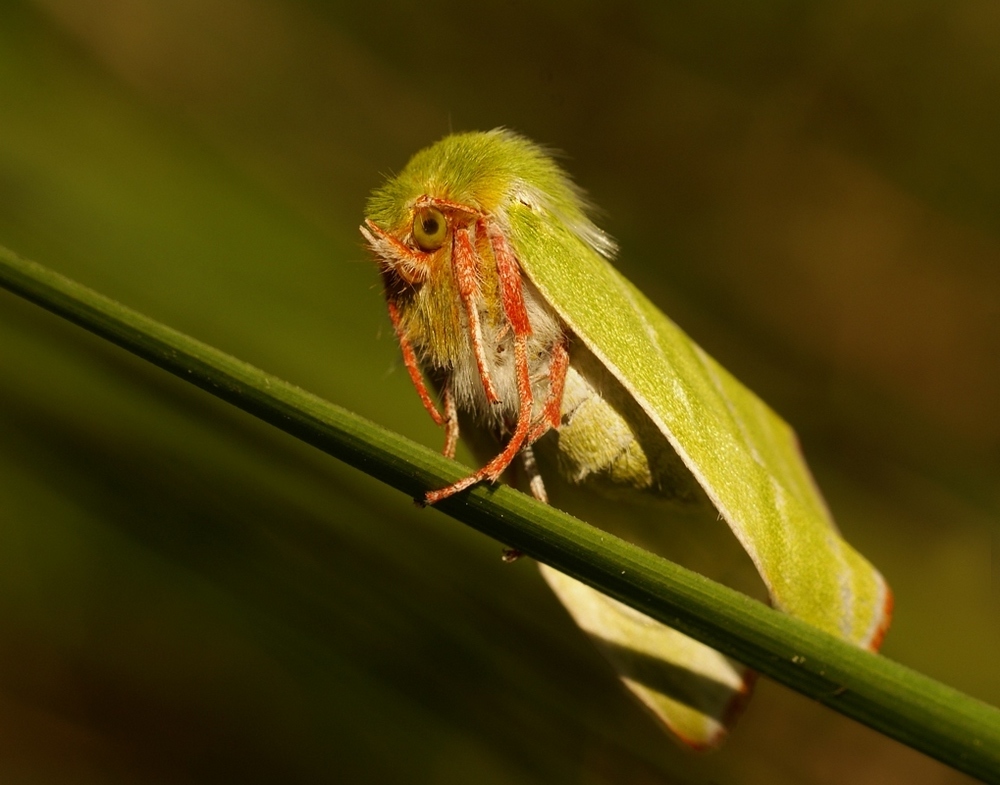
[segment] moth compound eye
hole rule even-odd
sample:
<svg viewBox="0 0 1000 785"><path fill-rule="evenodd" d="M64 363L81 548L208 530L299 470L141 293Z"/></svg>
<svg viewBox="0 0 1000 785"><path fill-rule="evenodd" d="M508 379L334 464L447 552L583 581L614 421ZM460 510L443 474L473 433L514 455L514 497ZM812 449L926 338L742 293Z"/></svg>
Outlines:
<svg viewBox="0 0 1000 785"><path fill-rule="evenodd" d="M444 244L448 231L448 227L446 219L442 212L434 207L428 206L419 209L414 216L412 230L415 241L420 248L425 251L431 251L436 250Z"/></svg>

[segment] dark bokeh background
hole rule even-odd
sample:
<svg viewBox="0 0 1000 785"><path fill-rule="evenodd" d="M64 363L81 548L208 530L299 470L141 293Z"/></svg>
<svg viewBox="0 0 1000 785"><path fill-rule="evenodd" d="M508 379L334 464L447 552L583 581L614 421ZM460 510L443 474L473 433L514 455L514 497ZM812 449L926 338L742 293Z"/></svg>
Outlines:
<svg viewBox="0 0 1000 785"><path fill-rule="evenodd" d="M440 443L399 365L375 276L356 232L367 192L419 148L448 132L506 125L567 152L566 165L605 210L602 223L622 244L620 267L705 347L793 423L843 531L886 574L897 593L897 614L884 653L992 703L1000 703L1000 589L993 575L1000 502L1000 13L994 0L827 0L823 2L526 2L325 3L305 0L9 0L0 6L0 242L157 318L426 444ZM766 783L955 783L967 778L766 681L726 749L698 758L670 743L624 692L547 591L529 561L503 566L498 546L12 296L0 293L0 771L7 782Z"/></svg>

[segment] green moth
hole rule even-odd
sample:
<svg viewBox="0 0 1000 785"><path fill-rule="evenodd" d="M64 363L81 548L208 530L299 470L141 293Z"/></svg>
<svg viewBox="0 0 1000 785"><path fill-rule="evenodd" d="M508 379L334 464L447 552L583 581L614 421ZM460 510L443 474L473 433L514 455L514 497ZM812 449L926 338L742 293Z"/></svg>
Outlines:
<svg viewBox="0 0 1000 785"><path fill-rule="evenodd" d="M750 556L777 607L862 647L877 649L889 624L893 596L881 575L840 536L802 458L792 429L701 349L610 264L616 246L589 218L582 194L542 148L505 129L452 135L416 154L402 172L371 194L362 231L379 265L390 316L409 375L428 413L445 431L444 454L453 456L459 434L459 417L501 444L480 469L455 484L426 494L431 504L482 481L495 481L517 458L535 497L547 498L534 453L549 452L564 479L656 495L684 505L707 497ZM744 666L544 565L543 575L577 622L613 664L626 685L684 742L697 749L718 745L749 695L754 676Z"/></svg>

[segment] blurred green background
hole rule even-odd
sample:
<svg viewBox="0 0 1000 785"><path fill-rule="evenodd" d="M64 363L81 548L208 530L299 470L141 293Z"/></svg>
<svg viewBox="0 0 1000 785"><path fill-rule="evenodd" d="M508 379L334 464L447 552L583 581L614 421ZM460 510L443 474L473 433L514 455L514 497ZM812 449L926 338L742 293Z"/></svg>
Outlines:
<svg viewBox="0 0 1000 785"><path fill-rule="evenodd" d="M884 653L991 703L1000 703L1000 591L994 571L1000 502L1000 7L992 0L827 0L823 2L452 2L339 4L305 0L6 0L0 7L0 243L194 336L431 446L441 442L402 371L374 271L357 234L367 192L417 150L450 131L508 126L567 153L564 164L604 210L601 222L622 244L619 267L708 350L796 426L811 464L846 537L886 573L898 603ZM968 778L765 680L724 750L699 758L671 743L626 694L526 561L503 566L497 545L3 291L0 298L0 778L7 782L750 783L954 783Z"/></svg>

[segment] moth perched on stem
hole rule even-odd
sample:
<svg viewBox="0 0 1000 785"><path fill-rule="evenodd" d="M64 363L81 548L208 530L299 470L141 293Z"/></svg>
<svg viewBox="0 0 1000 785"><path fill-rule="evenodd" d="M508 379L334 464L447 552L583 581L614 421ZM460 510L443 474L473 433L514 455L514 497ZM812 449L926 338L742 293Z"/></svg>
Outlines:
<svg viewBox="0 0 1000 785"><path fill-rule="evenodd" d="M519 456L533 495L545 501L545 488L534 461L534 446L555 453L557 470L572 483L594 482L684 502L708 498L755 564L776 607L863 647L877 649L889 624L893 596L879 573L841 538L799 452L794 433L777 415L715 362L609 264L616 247L589 219L582 195L547 153L527 139L502 130L452 135L416 154L402 172L372 194L362 231L380 267L389 313L408 373L428 413L445 431L444 454L453 456L459 435L459 413L499 439L502 446L480 469L452 485L427 493L430 505L482 481L495 482ZM687 744L700 749L718 744L748 696L753 676L744 666L544 565L543 574L579 625L590 634L629 688Z"/></svg>

